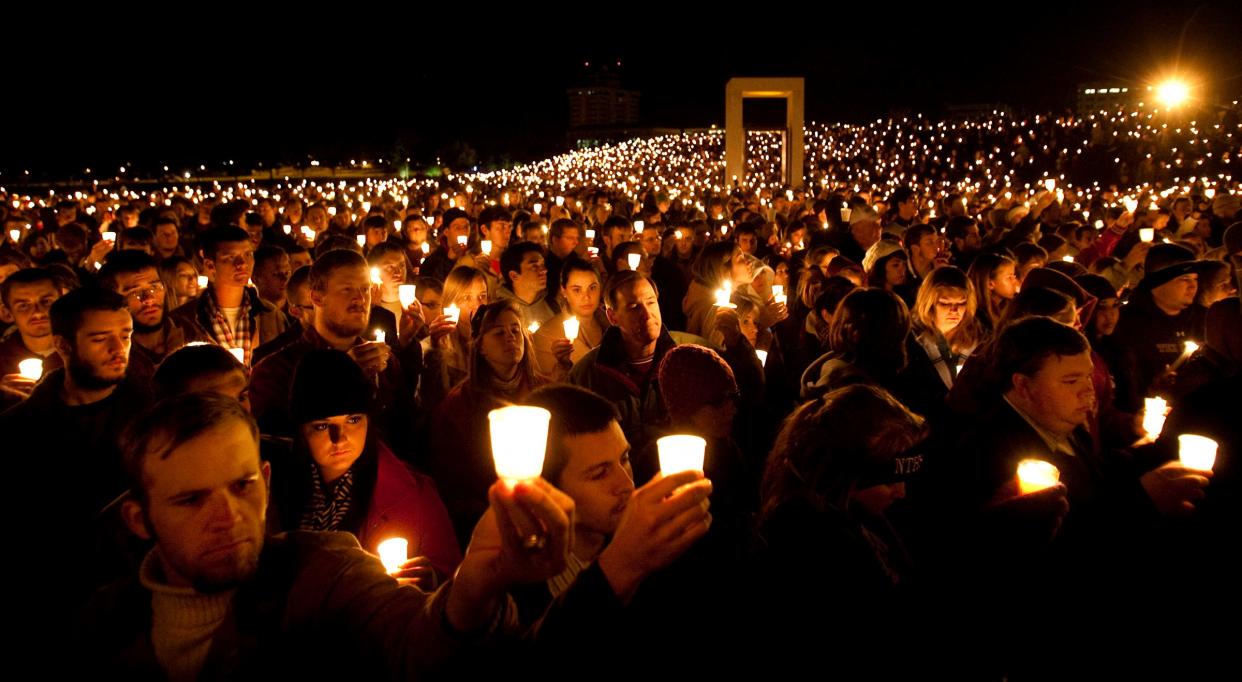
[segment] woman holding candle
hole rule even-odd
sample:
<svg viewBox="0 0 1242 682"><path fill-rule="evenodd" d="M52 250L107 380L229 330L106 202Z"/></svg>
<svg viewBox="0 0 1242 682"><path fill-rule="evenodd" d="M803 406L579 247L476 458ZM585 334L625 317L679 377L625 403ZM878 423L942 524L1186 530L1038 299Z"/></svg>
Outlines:
<svg viewBox="0 0 1242 682"><path fill-rule="evenodd" d="M445 282L440 300L443 312L429 321L428 328L429 335L422 342L424 360L422 377L419 386L419 395L425 410L433 410L452 388L469 375L469 359L471 339L470 322L475 311L489 301L486 278L481 271L470 267L453 268ZM450 308L456 309L456 320L449 314Z"/></svg>
<svg viewBox="0 0 1242 682"><path fill-rule="evenodd" d="M447 513L431 479L403 464L369 426L371 386L353 359L336 350L314 350L303 357L294 376L290 394L290 412L297 429L292 453L286 461L273 462L273 500L283 530L350 531L367 551L377 553L380 542L394 536L407 539L416 554L395 576L428 590L453 573L462 556Z"/></svg>
<svg viewBox="0 0 1242 682"><path fill-rule="evenodd" d="M571 255L560 269L560 314L543 324L533 336L537 365L544 374L553 375L558 367L575 363L598 345L604 333L611 325L601 305L602 287L598 272L589 262ZM567 335L565 323L572 318L577 322L577 335L572 339Z"/></svg>
<svg viewBox="0 0 1242 682"><path fill-rule="evenodd" d="M439 483L460 539L465 543L479 517L487 507L487 489L496 478L492 462L486 415L493 409L508 404L520 403L530 391L548 382L536 367L533 348L516 305L510 302L498 302L478 307L470 324L471 336L468 377L451 390L433 413L427 464L428 470Z"/></svg>
<svg viewBox="0 0 1242 682"><path fill-rule="evenodd" d="M717 302L718 291L726 287L734 291L751 283L754 278L754 274L745 254L732 242L717 242L704 247L695 261L691 270L693 279L682 303L682 309L687 319L686 332L707 338L718 346L722 345L724 337L716 330ZM764 326L770 326L788 315L783 304L772 303L764 306Z"/></svg>

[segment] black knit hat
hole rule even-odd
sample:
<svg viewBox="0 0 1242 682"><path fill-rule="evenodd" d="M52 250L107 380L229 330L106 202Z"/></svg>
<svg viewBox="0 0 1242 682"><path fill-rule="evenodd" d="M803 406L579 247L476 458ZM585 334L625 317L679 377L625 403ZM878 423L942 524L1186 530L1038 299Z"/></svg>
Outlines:
<svg viewBox="0 0 1242 682"><path fill-rule="evenodd" d="M1147 288L1155 288L1186 274L1196 273L1195 257L1193 252L1182 246L1175 244L1161 244L1152 246L1145 257L1144 266L1144 276L1140 284Z"/></svg>
<svg viewBox="0 0 1242 682"><path fill-rule="evenodd" d="M346 353L329 349L309 351L299 363L295 372L290 392L290 415L294 424L299 425L327 417L369 412L374 387L367 380L360 367Z"/></svg>

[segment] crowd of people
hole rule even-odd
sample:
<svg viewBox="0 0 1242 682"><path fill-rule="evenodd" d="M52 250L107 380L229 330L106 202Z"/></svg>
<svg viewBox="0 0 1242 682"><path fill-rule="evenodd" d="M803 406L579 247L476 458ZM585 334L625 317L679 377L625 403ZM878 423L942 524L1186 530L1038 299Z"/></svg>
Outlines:
<svg viewBox="0 0 1242 682"><path fill-rule="evenodd" d="M503 173L430 181L115 190L66 188L45 198L6 194L0 260L0 427L17 468L17 507L33 512L18 528L16 593L33 652L62 651L44 664L180 680L290 673L309 676L451 674L528 667L553 677L722 671L741 665L889 678L942 669L987 678L1085 674L1099 666L1194 665L1213 652L1213 626L1233 613L1242 350L1242 190L1226 172L1238 150L1236 120L1195 127L1197 150L1167 145L1160 127L1136 116L933 124L920 120L810 131L806 187L706 180L717 153L657 154L662 139L632 142ZM497 480L490 413L508 405L540 406L551 414L541 477L516 483ZM693 434L705 442L702 471L662 471L661 437ZM1128 645L1142 638L1201 649L1124 659L1097 635L1104 628ZM1093 162L1132 144L1144 161L1100 171ZM381 564L382 541L405 538L404 562ZM593 156L624 167L608 180L581 165ZM1176 167L1210 168L1220 175L1169 178ZM1214 461L1192 456L1210 438Z"/></svg>

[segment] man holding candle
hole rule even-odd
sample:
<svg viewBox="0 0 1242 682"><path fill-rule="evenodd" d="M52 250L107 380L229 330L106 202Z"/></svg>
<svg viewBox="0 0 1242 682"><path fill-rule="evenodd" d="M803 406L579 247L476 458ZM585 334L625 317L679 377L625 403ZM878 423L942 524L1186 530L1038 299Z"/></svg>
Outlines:
<svg viewBox="0 0 1242 682"><path fill-rule="evenodd" d="M1118 374L1118 407L1129 412L1137 412L1141 406L1143 397L1166 389L1170 369L1185 352L1185 342L1191 340L1202 343L1203 339L1193 337L1193 306L1198 285L1194 255L1186 248L1173 244L1157 244L1148 251L1144 265L1145 274L1126 305L1122 308L1114 336L1121 355Z"/></svg>
<svg viewBox="0 0 1242 682"><path fill-rule="evenodd" d="M29 395L35 382L20 375L19 366L23 360L42 359L44 375L61 365L55 350L50 313L51 306L61 296L51 272L40 268L26 268L13 273L0 284L0 302L9 316L13 319L16 330L0 342L0 376L4 390L14 392L12 398L16 400Z"/></svg>
<svg viewBox="0 0 1242 682"><path fill-rule="evenodd" d="M401 456L409 458L413 445L413 425L417 410L401 367L388 344L375 342L369 323L371 310L371 286L369 268L361 255L352 250L338 249L324 253L311 268L309 280L311 299L314 310L313 324L305 329L302 336L266 358L254 368L251 380L251 397L254 413L266 433L285 436L292 435L294 426L288 416L288 391L296 366L307 352L315 348L333 348L347 353L375 383L374 415L385 441Z"/></svg>
<svg viewBox="0 0 1242 682"><path fill-rule="evenodd" d="M503 286L496 291L497 300L509 300L515 302L522 314L523 327L527 328L534 322L541 326L556 315L555 310L547 298L548 270L545 264L544 249L538 245L524 242L507 249L500 262L503 281Z"/></svg>
<svg viewBox="0 0 1242 682"><path fill-rule="evenodd" d="M99 594L80 622L75 643L82 657L76 661L96 674L161 673L173 679L191 679L217 671L245 677L266 675L269 670L306 678L369 676L411 678L433 671L481 640L511 632L514 611L505 592L517 583L544 580L563 571L574 503L539 479L511 490L498 482L491 491L492 509L479 527L454 579L431 595L398 584L375 557L364 552L352 537L338 533L294 533L265 537L269 466L259 462L256 427L236 402L219 396L192 394L161 403L131 431L125 446L126 466L134 495L122 509L129 529L156 544L136 576ZM522 550L520 537L536 530L548 539L545 551Z"/></svg>
<svg viewBox="0 0 1242 682"><path fill-rule="evenodd" d="M245 230L234 226L218 226L210 229L198 239L206 273L211 277L211 284L196 300L186 303L171 313L176 323L193 330L195 336L205 337L226 348L244 348L248 364L254 349L280 335L288 326L288 320L281 310L263 301L255 290L248 286L254 266L254 246Z"/></svg>
<svg viewBox="0 0 1242 682"><path fill-rule="evenodd" d="M475 265L471 262L461 263L461 260L469 255L468 244L460 244L460 237L469 237L471 226L470 218L464 210L457 208L452 208L444 212L436 250L426 257L420 266L419 274L445 281L452 269L458 265Z"/></svg>

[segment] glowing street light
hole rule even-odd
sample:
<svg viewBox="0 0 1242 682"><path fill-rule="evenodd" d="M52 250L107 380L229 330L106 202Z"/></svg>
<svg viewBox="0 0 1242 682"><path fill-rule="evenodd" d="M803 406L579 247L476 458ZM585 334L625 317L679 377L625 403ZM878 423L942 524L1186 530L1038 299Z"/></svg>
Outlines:
<svg viewBox="0 0 1242 682"><path fill-rule="evenodd" d="M1161 82L1156 89L1156 95L1158 100L1167 108L1174 108L1179 106L1186 102L1189 97L1189 87L1185 82L1174 79Z"/></svg>

